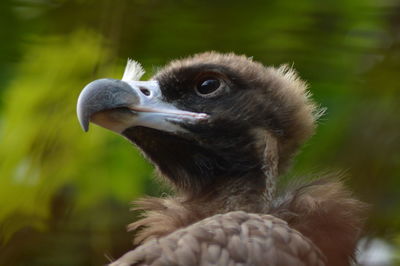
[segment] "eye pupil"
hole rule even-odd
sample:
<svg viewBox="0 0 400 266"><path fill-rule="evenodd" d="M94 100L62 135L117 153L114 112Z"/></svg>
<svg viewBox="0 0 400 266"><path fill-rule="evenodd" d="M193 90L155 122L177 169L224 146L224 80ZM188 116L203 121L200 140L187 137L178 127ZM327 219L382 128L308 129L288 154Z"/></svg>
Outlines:
<svg viewBox="0 0 400 266"><path fill-rule="evenodd" d="M213 92L219 88L220 86L220 81L217 79L207 79L200 82L199 83L197 87L198 92L202 94L209 94Z"/></svg>

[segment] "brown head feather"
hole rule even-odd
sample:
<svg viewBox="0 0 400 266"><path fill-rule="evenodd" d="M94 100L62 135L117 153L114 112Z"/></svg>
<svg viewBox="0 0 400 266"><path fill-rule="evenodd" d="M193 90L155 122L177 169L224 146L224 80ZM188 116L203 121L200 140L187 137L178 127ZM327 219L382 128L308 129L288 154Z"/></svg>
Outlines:
<svg viewBox="0 0 400 266"><path fill-rule="evenodd" d="M232 53L224 54L213 52L205 52L183 59L173 61L156 74L155 78L161 77L165 75L172 75L177 71L195 65L210 64L223 65L234 71L237 75L244 78L255 87L265 88L267 94L273 101L273 106L270 110L277 121L279 121L279 128L271 128L272 133L276 133L279 138L279 167L280 173L287 168L290 163L290 159L294 156L300 146L309 138L313 135L316 127L315 122L323 113L324 109L318 108L316 104L310 98L311 94L308 90L307 84L299 78L295 70L285 65L278 67L267 67L243 55L237 55Z"/></svg>

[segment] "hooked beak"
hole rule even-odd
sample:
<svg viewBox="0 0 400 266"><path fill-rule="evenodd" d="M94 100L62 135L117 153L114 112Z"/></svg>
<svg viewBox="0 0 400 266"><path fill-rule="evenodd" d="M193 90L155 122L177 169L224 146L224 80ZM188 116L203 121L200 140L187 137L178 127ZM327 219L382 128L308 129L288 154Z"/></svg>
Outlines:
<svg viewBox="0 0 400 266"><path fill-rule="evenodd" d="M163 100L161 91L158 82L154 80L146 81L125 81L113 79L99 79L88 84L82 91L78 99L77 108L77 113L79 121L84 131L88 131L89 127L89 121L121 134L126 129L137 126L142 126L168 132L173 132L186 131L178 124L187 123L196 123L207 119L208 115L204 113L196 113L178 109L173 105Z"/></svg>

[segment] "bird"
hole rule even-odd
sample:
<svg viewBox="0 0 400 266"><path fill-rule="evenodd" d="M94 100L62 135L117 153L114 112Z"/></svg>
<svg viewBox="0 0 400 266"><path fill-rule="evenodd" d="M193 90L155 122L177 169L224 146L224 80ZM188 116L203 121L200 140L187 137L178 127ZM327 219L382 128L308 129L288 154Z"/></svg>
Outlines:
<svg viewBox="0 0 400 266"><path fill-rule="evenodd" d="M171 195L160 197L145 197L136 201L134 209L142 211L142 218L128 225L128 229L135 232L134 248L110 264L114 266L139 265L351 265L364 224L366 205L355 197L345 185L340 175L333 172L314 179L298 178L278 188L279 177L287 173L295 156L301 147L315 132L318 119L324 112L312 99L308 86L291 66L266 66L244 55L210 51L171 61L146 81L140 80L144 73L142 66L135 61L129 59L122 79L103 78L90 82L82 91L78 99L77 110L79 122L86 132L89 128L89 123L93 123L120 134L136 146L155 167L157 173L175 192Z"/></svg>

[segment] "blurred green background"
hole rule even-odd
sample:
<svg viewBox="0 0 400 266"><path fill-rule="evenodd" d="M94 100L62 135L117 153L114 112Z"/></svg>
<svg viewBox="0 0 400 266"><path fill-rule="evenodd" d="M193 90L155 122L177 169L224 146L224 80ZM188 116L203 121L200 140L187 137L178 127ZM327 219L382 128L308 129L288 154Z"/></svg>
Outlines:
<svg viewBox="0 0 400 266"><path fill-rule="evenodd" d="M315 137L309 141L297 158L289 176L339 170L345 170L349 177L347 181L357 196L373 206L366 227L367 235L384 239L400 252L400 0L321 0L298 1L284 0L244 1L96 0L0 0L0 259L0 265L103 265L111 258L117 258L131 247L132 233L127 233L125 226L137 217L129 210L131 201L143 194L157 195L162 191L152 179L152 168L126 140L94 125L87 135L80 128L75 115L76 101L80 91L88 82L101 77L121 78L127 57L140 61L147 71L146 79L169 60L208 50L245 54L267 65L292 64L309 84L315 99L327 109Z"/></svg>

